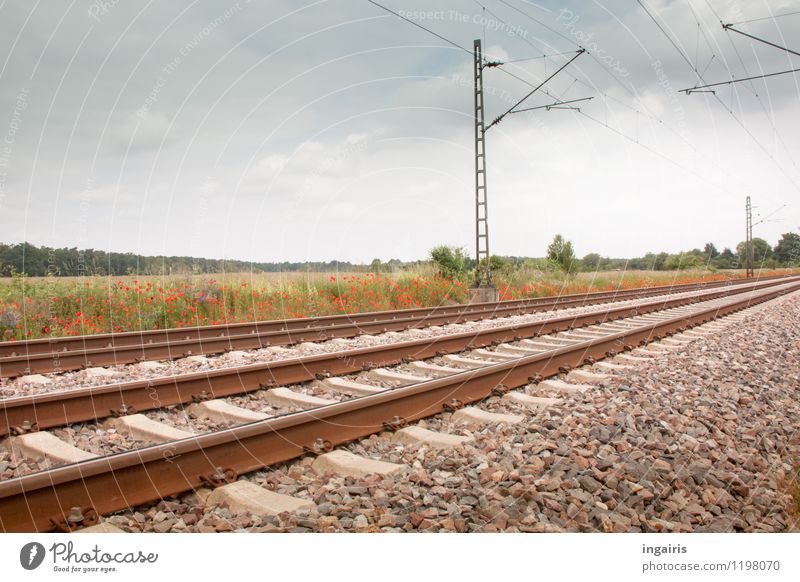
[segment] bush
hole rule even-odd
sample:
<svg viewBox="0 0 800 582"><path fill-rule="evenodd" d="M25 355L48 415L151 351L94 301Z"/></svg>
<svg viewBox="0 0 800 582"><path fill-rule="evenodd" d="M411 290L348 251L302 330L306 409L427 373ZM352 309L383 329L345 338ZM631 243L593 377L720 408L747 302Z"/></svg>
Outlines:
<svg viewBox="0 0 800 582"><path fill-rule="evenodd" d="M577 263L571 241L567 241L559 234L557 234L547 249L547 256L548 260L566 273L573 273L576 269Z"/></svg>
<svg viewBox="0 0 800 582"><path fill-rule="evenodd" d="M440 245L430 250L430 258L437 266L440 276L458 278L464 273L466 266L466 254L463 248Z"/></svg>
<svg viewBox="0 0 800 582"><path fill-rule="evenodd" d="M676 254L670 255L665 262L665 269L670 270L704 269L706 265L703 256L693 253L683 252Z"/></svg>

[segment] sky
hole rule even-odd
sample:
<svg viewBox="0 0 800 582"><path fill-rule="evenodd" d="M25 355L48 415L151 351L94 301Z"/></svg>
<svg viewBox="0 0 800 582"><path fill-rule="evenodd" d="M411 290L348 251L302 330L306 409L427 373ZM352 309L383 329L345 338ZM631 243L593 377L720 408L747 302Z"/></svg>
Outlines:
<svg viewBox="0 0 800 582"><path fill-rule="evenodd" d="M581 47L587 50L516 108L520 109L591 96L578 104L511 114L486 132L490 251L497 255L542 256L556 232L573 241L576 253L630 258L649 252L688 250L712 241L721 250L745 239L745 196L753 197L756 235L775 245L781 233L800 230L800 78L794 73L715 87L715 93L682 94L679 89L798 68L799 57L722 28L720 20L748 33L800 52L800 1L671 0L534 2L527 0L381 0L406 21L365 0L171 1L78 0L58 2L0 2L0 242L101 249L111 251L267 261L423 259L436 244L459 245L474 255L473 40L481 38L486 58L506 64L484 69L486 118L492 121L568 62Z"/></svg>

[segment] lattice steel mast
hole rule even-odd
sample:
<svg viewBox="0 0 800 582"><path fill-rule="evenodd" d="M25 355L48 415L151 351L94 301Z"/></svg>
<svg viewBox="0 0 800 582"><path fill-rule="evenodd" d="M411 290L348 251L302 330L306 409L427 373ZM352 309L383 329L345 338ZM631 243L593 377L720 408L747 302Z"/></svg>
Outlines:
<svg viewBox="0 0 800 582"><path fill-rule="evenodd" d="M487 287L492 285L492 280L489 259L488 212L484 112L483 73L484 66L482 52L481 40L477 38L474 42L474 94L475 146L475 188L476 240L476 272L475 287Z"/></svg>

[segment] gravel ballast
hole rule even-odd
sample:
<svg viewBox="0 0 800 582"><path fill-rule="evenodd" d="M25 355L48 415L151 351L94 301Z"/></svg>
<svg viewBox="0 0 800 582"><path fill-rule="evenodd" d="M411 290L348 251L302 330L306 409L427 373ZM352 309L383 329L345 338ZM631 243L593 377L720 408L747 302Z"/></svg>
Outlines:
<svg viewBox="0 0 800 582"><path fill-rule="evenodd" d="M354 453L407 466L400 474L386 477L349 478L318 474L311 468L312 456L241 477L277 492L315 501L316 509L271 516L233 515L227 507L204 508L205 490L109 517L107 521L127 531L344 531L671 532L788 531L797 528L790 491L795 486L800 442L797 431L800 414L800 293L795 293L745 312L744 318L681 348L633 365L630 369L608 372L610 377L587 392L559 394L560 403L542 411L531 411L491 398L477 405L487 410L527 415L525 421L515 425L455 426L446 413L420 423L429 429L474 437L474 441L450 450L392 444L390 432L375 435L343 447ZM540 395L531 385L526 391Z"/></svg>

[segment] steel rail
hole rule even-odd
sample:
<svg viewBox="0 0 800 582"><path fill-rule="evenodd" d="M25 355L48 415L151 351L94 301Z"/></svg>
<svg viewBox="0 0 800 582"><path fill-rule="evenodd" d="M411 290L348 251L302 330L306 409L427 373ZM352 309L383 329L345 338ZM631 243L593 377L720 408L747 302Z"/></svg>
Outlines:
<svg viewBox="0 0 800 582"><path fill-rule="evenodd" d="M676 317L511 361L376 394L164 444L77 463L47 471L0 482L0 527L4 532L43 531L69 526L68 515L73 507L87 515L98 515L126 509L205 486L211 481L221 484L237 475L296 458L310 452L324 450L398 425L398 421L407 423L465 405L593 361L711 320L798 289L800 282L764 289L754 288L744 296L722 305L714 305L685 316Z"/></svg>
<svg viewBox="0 0 800 582"><path fill-rule="evenodd" d="M16 355L59 352L75 348L69 346L78 346L82 349L99 348L112 346L126 346L182 340L189 338L216 338L226 335L238 335L255 332L301 330L308 328L347 322L371 321L389 319L395 317L418 316L436 312L453 314L464 311L483 311L499 305L507 307L557 303L568 304L588 300L630 296L645 292L680 292L702 288L753 282L747 279L730 279L725 281L671 285L623 290L594 292L506 301L497 303L489 302L384 311L364 312L305 318L294 318L236 323L214 326L203 326L61 337L45 338L15 342L0 342L0 358ZM759 279L766 280L785 276L772 276Z"/></svg>
<svg viewBox="0 0 800 582"><path fill-rule="evenodd" d="M207 355L223 353L231 350L253 349L327 340L335 338L351 338L359 335L451 324L484 319L588 305L663 294L647 289L634 295L616 296L605 295L589 300L585 298L566 300L559 298L523 305L492 303L486 309L477 309L472 306L445 307L422 310L407 310L413 313L393 312L391 319L386 312L358 314L357 321L347 321L347 316L333 316L315 325L306 326L302 320L290 320L281 324L281 329L266 331L256 331L247 323L239 334L237 325L237 333L212 336L201 334L172 339L164 342L149 342L144 344L111 346L72 350L26 354L0 358L0 377L10 378L30 374L71 371L93 366L116 365L149 360L175 359L192 355ZM203 332L209 328L200 328Z"/></svg>
<svg viewBox="0 0 800 582"><path fill-rule="evenodd" d="M458 323L480 319L567 308L702 289L745 284L726 282L713 282L709 284L690 284L686 286L660 287L492 303L485 303L383 312L369 312L355 314L202 327L45 339L0 344L0 377L12 378L24 375L78 370L87 367L127 364L148 360L174 359L191 355L211 355L239 349L255 349L336 338L349 338L364 334L406 330L411 328Z"/></svg>
<svg viewBox="0 0 800 582"><path fill-rule="evenodd" d="M299 383L329 376L355 373L376 367L400 363L405 359L423 359L514 340L558 332L653 312L776 285L773 280L742 286L698 291L695 295L660 299L642 304L605 309L530 322L414 340L213 370L18 397L0 400L0 435L25 433L28 427L40 429L160 408L166 406L234 395L282 385Z"/></svg>
<svg viewBox="0 0 800 582"><path fill-rule="evenodd" d="M218 338L222 336L277 331L303 330L312 327L329 326L345 323L369 322L399 317L420 316L433 313L453 314L462 312L483 311L496 307L525 307L542 304L579 304L584 301L621 297L638 296L643 293L660 293L681 292L704 288L750 283L749 279L730 279L725 281L660 286L623 290L594 292L504 301L499 303L491 302L384 311L364 312L305 318L295 318L226 324L226 325L179 328L47 338L14 342L0 342L0 358L17 355L59 352L72 349L87 349L114 346L127 346L183 340L189 338ZM784 275L760 278L761 281L784 278Z"/></svg>

